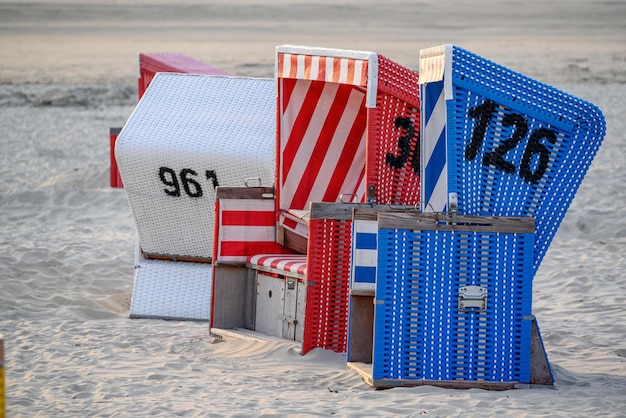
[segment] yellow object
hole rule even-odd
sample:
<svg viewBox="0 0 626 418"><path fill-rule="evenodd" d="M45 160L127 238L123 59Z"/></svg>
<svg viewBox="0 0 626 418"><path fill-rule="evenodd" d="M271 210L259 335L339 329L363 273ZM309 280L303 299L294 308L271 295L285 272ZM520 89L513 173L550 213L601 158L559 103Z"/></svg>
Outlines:
<svg viewBox="0 0 626 418"><path fill-rule="evenodd" d="M5 389L4 368L4 348L2 335L0 335L0 418L6 418L5 401Z"/></svg>

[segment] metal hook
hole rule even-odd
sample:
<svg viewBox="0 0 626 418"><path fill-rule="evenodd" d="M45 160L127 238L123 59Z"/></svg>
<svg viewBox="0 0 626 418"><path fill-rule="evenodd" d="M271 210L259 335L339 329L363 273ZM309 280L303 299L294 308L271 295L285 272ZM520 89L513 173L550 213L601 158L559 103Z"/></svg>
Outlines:
<svg viewBox="0 0 626 418"><path fill-rule="evenodd" d="M261 178L246 178L244 181L245 188L246 187L253 187L255 186L251 186L250 183L252 181L258 181L258 187L261 187L262 183Z"/></svg>
<svg viewBox="0 0 626 418"><path fill-rule="evenodd" d="M340 196L339 201L340 199L340 203L351 203L358 202L358 195L355 193L341 193ZM347 201L344 201L344 196L352 197L353 198Z"/></svg>

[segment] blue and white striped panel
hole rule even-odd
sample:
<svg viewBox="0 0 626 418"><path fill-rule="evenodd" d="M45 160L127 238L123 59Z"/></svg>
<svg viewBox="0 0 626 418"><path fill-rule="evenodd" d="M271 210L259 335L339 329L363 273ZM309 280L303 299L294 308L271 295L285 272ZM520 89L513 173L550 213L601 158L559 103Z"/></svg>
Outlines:
<svg viewBox="0 0 626 418"><path fill-rule="evenodd" d="M421 140L423 164L421 164L422 170L421 174L423 203L422 212L446 212L448 191L447 177L446 132L446 107L444 81L435 81L421 85L421 113L423 122Z"/></svg>
<svg viewBox="0 0 626 418"><path fill-rule="evenodd" d="M366 290L371 291L375 290L375 285L377 270L377 235L378 229L376 220L361 220L355 219L352 223L352 231L353 237L352 241L353 249L353 259L351 271L351 290Z"/></svg>

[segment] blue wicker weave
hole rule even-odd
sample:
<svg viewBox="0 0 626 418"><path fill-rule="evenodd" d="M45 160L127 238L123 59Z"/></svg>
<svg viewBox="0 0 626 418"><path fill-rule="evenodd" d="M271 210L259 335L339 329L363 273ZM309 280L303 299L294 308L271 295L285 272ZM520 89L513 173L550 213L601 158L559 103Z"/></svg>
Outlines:
<svg viewBox="0 0 626 418"><path fill-rule="evenodd" d="M532 250L535 236L531 233L474 232L390 229L381 228L378 233L378 270L376 290L372 375L373 379L440 380L451 380L528 383L530 377L530 367L532 276ZM467 286L480 286L488 290L487 305L484 311L459 311L459 289Z"/></svg>
<svg viewBox="0 0 626 418"><path fill-rule="evenodd" d="M536 217L536 229L533 270L537 270L605 135L605 120L600 110L592 104L504 67L456 46L448 46L437 58L436 53L424 54L423 62L429 59L446 61L429 67L434 69L430 74L420 72L420 80L426 80L422 87L424 128L423 142L432 144L426 153L422 176L425 210L443 211L448 209L442 202L451 193L458 194L458 210L461 214L521 217ZM436 200L435 193L440 174L446 176L446 187L442 187ZM439 92L446 105L437 107ZM445 116L431 117L445 111Z"/></svg>

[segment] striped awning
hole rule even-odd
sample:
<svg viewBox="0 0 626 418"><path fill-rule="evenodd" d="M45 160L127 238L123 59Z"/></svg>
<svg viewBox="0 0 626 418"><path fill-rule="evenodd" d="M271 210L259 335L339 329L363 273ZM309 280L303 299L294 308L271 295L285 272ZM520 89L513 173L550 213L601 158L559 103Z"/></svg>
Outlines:
<svg viewBox="0 0 626 418"><path fill-rule="evenodd" d="M255 266L260 266L269 269L279 270L280 273L290 273L305 276L307 271L306 264L307 255L265 254L259 254L248 257L248 264Z"/></svg>
<svg viewBox="0 0 626 418"><path fill-rule="evenodd" d="M285 53L278 53L278 78L293 78L310 80L331 82L354 85L366 87L367 83L368 65L368 60L348 58Z"/></svg>

